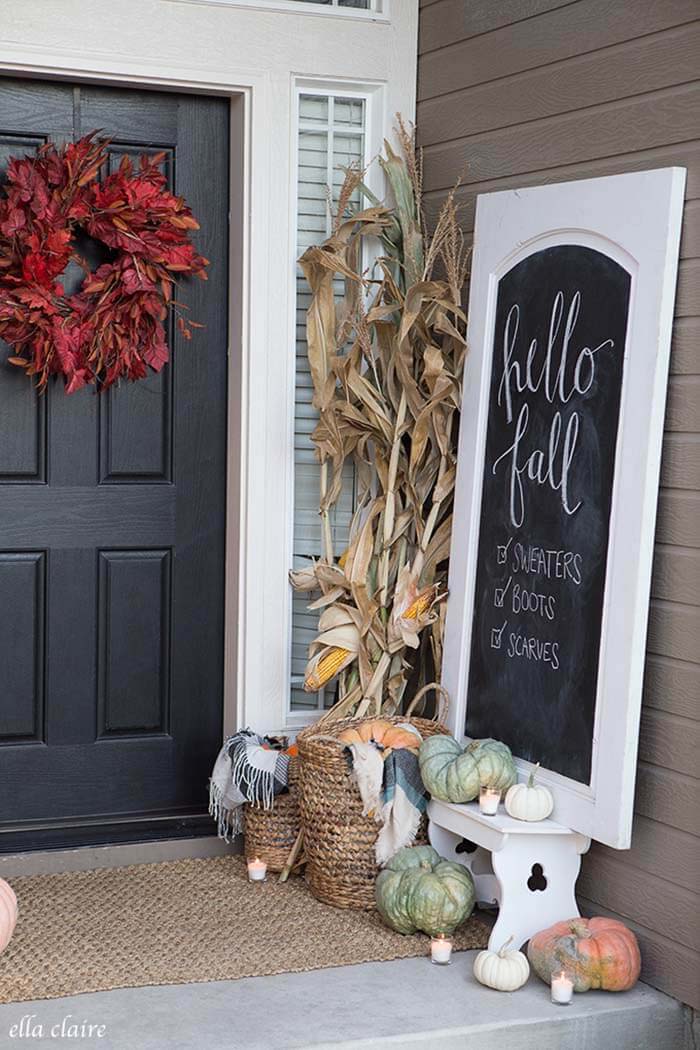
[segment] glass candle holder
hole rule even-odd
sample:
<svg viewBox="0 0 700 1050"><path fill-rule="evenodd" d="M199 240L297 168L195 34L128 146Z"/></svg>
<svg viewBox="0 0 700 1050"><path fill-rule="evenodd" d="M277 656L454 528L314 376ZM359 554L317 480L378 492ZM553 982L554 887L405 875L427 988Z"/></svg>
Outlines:
<svg viewBox="0 0 700 1050"><path fill-rule="evenodd" d="M563 970L559 970L551 973L551 1001L558 1005L568 1005L572 1002L574 983L570 976Z"/></svg>
<svg viewBox="0 0 700 1050"><path fill-rule="evenodd" d="M446 965L450 963L452 948L452 942L443 933L431 939L431 962L437 965Z"/></svg>
<svg viewBox="0 0 700 1050"><path fill-rule="evenodd" d="M481 814L489 816L496 816L501 796L500 791L486 785L482 785L480 789L479 802L479 807Z"/></svg>
<svg viewBox="0 0 700 1050"><path fill-rule="evenodd" d="M254 859L248 861L247 865L249 881L264 881L266 877L267 863L257 858Z"/></svg>

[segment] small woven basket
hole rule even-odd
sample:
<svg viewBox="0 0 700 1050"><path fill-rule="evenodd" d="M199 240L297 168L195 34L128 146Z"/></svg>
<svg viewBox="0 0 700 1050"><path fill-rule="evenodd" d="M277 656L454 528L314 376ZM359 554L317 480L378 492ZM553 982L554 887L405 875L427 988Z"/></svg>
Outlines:
<svg viewBox="0 0 700 1050"><path fill-rule="evenodd" d="M299 759L295 756L289 762L289 792L275 797L273 808L269 810L249 803L244 804L244 848L247 861L256 858L266 862L269 872L281 872L300 831L299 792Z"/></svg>
<svg viewBox="0 0 700 1050"><path fill-rule="evenodd" d="M306 864L305 877L313 896L323 902L337 907L369 910L375 907L374 883L379 870L375 857L375 845L380 826L370 817L362 814L363 804L357 787L351 779L352 766L345 746L335 738L344 729L360 725L369 719L345 719L329 722L324 719L300 733L297 739L301 764L300 789L300 806ZM406 715L386 718L393 724L408 722L417 728L423 738L449 731L439 719L411 718L410 713L428 686L417 694ZM427 820L423 815L416 842L426 841ZM438 689L446 702L446 694L441 687L431 686Z"/></svg>

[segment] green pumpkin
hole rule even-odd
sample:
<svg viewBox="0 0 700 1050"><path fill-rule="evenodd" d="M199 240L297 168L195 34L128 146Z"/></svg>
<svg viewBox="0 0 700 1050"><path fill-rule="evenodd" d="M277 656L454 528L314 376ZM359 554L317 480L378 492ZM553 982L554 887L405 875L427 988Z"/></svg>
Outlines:
<svg viewBox="0 0 700 1050"><path fill-rule="evenodd" d="M472 740L465 749L451 736L437 734L424 740L421 746L419 755L420 771L425 786L433 798L454 803L466 803L478 797L481 786L488 786L503 792L517 782L517 773L510 749L503 743L494 739Z"/></svg>
<svg viewBox="0 0 700 1050"><path fill-rule="evenodd" d="M475 905L475 890L472 875L463 865L444 860L431 846L404 847L390 861L377 877L375 891L378 910L388 926L403 934L412 934L419 930L432 936L450 933L468 918Z"/></svg>

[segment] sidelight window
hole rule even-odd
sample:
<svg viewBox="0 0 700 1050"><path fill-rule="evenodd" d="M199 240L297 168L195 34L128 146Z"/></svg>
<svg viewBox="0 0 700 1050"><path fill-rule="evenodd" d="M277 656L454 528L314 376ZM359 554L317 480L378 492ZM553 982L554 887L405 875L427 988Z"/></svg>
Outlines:
<svg viewBox="0 0 700 1050"><path fill-rule="evenodd" d="M319 244L331 231L329 194L335 207L344 176L342 168L354 163L367 164L367 124L368 98L354 94L335 94L303 91L298 94L297 153L297 257L311 244ZM318 511L319 489L319 467L310 437L318 416L311 403L313 392L306 347L306 316L310 295L301 271L297 265L296 282L296 344L294 442L293 565L298 569L321 555L322 545ZM306 609L309 599L306 595L293 593L292 602L290 713L293 721L305 721L334 702L331 689L311 694L302 691L309 644L317 632L318 612ZM341 495L333 511L332 529L335 554L339 555L347 544L354 499L352 470L347 470ZM342 283L338 281L337 294L342 295Z"/></svg>

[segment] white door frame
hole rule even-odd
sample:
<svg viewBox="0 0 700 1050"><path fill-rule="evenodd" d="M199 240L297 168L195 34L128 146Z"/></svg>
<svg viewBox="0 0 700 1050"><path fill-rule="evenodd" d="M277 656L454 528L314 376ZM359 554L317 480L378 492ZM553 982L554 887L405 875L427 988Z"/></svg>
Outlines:
<svg viewBox="0 0 700 1050"><path fill-rule="evenodd" d="M294 343L288 320L293 316L295 230L288 190L294 169L296 130L292 122L296 81L364 85L376 93L383 135L390 133L396 111L414 119L418 0L393 0L390 14L335 17L339 11L277 0L274 10L251 6L249 0L197 0L122 0L108 9L89 0L57 0L49 19L44 0L25 0L5 23L0 51L0 74L213 94L231 97L229 399L224 732L248 724L261 731L280 730L286 725L289 685L290 606L287 573L291 563L292 468Z"/></svg>

